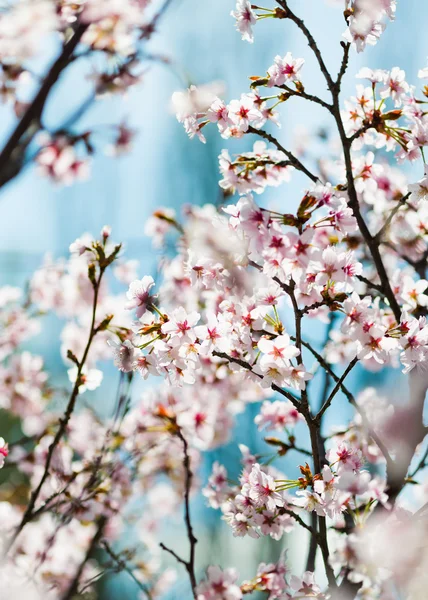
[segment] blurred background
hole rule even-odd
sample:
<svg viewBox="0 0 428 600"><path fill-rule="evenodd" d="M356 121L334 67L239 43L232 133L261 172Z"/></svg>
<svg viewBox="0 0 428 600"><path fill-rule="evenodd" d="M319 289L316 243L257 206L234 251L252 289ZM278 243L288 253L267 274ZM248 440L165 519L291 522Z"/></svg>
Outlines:
<svg viewBox="0 0 428 600"><path fill-rule="evenodd" d="M288 51L306 59L302 77L307 90L321 94L326 92L324 81L307 46L293 24L278 20L264 20L256 24L254 45L242 42L229 11L234 9L234 1L173 0L149 46L150 54L168 57L170 66L154 61L145 73L142 84L131 90L128 96L95 103L79 124L80 128L125 120L138 132L130 154L117 158L95 154L90 180L68 187L58 187L42 177L31 167L0 191L0 284L23 286L46 253L58 256L66 255L70 243L86 231L97 234L106 223L113 227L113 239L125 242L126 257L140 260L139 276L156 273L156 255L144 233L144 225L150 214L161 205L178 210L186 203L202 204L219 202L218 154L226 146L232 154L253 147L249 135L239 141L221 139L215 128L207 132L207 145L202 145L196 140L190 141L170 110L170 99L173 92L186 87L218 80L225 83L227 101L249 90L248 75L263 75L277 54L284 55ZM396 65L406 70L408 82L417 85L417 71L427 65L428 49L428 3L424 0L402 0L398 5L396 22L389 24L379 44L360 55L352 51L349 71L343 86L343 98L354 94L356 82L354 76L362 66L389 69ZM193 507L198 534L198 565L200 569L211 563L237 567L244 578L253 574L258 563L277 560L283 547L288 545L291 565L301 569L304 565L301 540L298 533L277 543L269 539L261 543L248 538L235 540L213 510L205 508L203 500L195 499ZM290 2L315 35L327 63L333 73L338 71L341 55L340 42L345 26L339 4L316 0ZM330 128L330 117L318 108L293 98L280 109L282 128L274 133L285 147L290 147L295 138L296 126L311 131ZM252 422L259 405L250 405L246 413L239 418L233 443L207 455L200 478L205 480L214 460L219 460L232 469L239 455L238 443L245 443L255 454L268 452ZM89 70L72 68L60 82L47 107L46 120L54 126L64 120L87 92ZM290 212L308 184L300 174L294 172L291 183L265 193L264 205L271 201L282 211ZM51 334L40 336L32 343L32 349L44 355L48 366L60 378L65 372L54 333L59 330L59 324L52 322L49 326ZM106 586L102 598L138 598L138 593L126 575ZM355 372L353 383L357 390L372 384L392 390L393 379ZM165 543L171 538L178 553L187 547L180 520L165 529ZM1 107L1 141L6 138L13 124L9 108ZM189 597L185 575L166 598L176 600ZM325 324L318 323L311 331L311 336L323 339ZM112 373L102 388L104 394L115 385L117 375ZM289 475L292 468L287 457L281 467ZM48 48L48 59L56 50Z"/></svg>

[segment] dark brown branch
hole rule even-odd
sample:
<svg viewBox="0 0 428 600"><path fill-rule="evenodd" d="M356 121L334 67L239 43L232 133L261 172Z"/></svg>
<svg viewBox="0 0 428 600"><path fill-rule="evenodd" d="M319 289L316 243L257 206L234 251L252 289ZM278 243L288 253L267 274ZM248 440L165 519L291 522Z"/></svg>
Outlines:
<svg viewBox="0 0 428 600"><path fill-rule="evenodd" d="M79 394L80 379L93 339L96 334L96 329L95 324L99 290L105 269L100 267L100 271L94 286L94 294L92 310L92 316L89 337L82 358L79 362L75 383L64 415L59 422L59 427L52 442L49 447L45 463L43 474L37 486L32 493L28 504L21 521L13 535L5 552L7 552L13 544L25 525L33 519L34 515L34 508L43 486L48 476L50 467L55 450L66 432L67 427L75 407L76 401Z"/></svg>
<svg viewBox="0 0 428 600"><path fill-rule="evenodd" d="M372 428L362 408L358 404L355 398L342 381L339 387L349 402L356 410L360 415L364 426L367 430L370 436L378 446L382 453L390 469L393 467L394 463L385 445ZM301 342L313 355L322 367L329 373L333 380L337 383L340 379L332 369L328 363L312 346L312 345L306 342Z"/></svg>
<svg viewBox="0 0 428 600"><path fill-rule="evenodd" d="M102 544L102 546L109 556L115 562L119 569L127 573L137 585L140 590L144 592L148 600L152 600L152 596L151 592L148 587L144 585L141 581L139 581L133 572L132 568L129 567L126 561L117 554L105 540Z"/></svg>
<svg viewBox="0 0 428 600"><path fill-rule="evenodd" d="M213 355L239 365L245 369L250 371L262 380L263 376L259 374L254 372L251 365L247 362L241 359L230 356L226 353L221 352L213 351ZM294 407L295 406L300 413L300 401L290 392L281 388L275 384L272 384L270 388L284 396L293 403Z"/></svg>
<svg viewBox="0 0 428 600"><path fill-rule="evenodd" d="M324 381L323 386L318 405L318 411L323 405L327 399L331 380L330 374L325 370L323 371L324 377ZM324 339L323 347L325 347L330 340L331 333L334 328L335 322L337 317L336 313L332 312L328 323L326 329Z"/></svg>
<svg viewBox="0 0 428 600"><path fill-rule="evenodd" d="M328 544L326 518L323 516L318 516L318 542L322 555L327 578L330 589L334 590L337 588L337 584L335 576L329 560L329 549ZM310 437L313 456L314 467L315 473L321 473L322 468L319 449L320 445L319 440L320 433L319 428L314 420L307 414L306 421L308 426Z"/></svg>
<svg viewBox="0 0 428 600"><path fill-rule="evenodd" d="M316 535L311 535L309 542L309 546L308 551L306 563L306 571L315 572L315 566L318 544ZM316 531L317 525L317 515L314 510L310 515L311 521L311 527L316 533L318 536L318 532Z"/></svg>
<svg viewBox="0 0 428 600"><path fill-rule="evenodd" d="M185 560L180 557L172 550L161 543L160 547L171 554L178 562L184 565L189 576L193 596L196 600L196 588L197 584L195 570L195 550L197 542L197 538L195 537L191 520L190 509L190 496L193 473L191 469L190 458L188 450L188 445L187 441L183 435L181 429L177 427L176 435L181 441L183 445L184 458L183 462L185 473L184 507L184 517L190 548L189 559Z"/></svg>
<svg viewBox="0 0 428 600"><path fill-rule="evenodd" d="M183 559L173 550L168 547L165 544L161 543L159 545L161 549L162 549L172 555L176 561L183 565L187 568L187 562Z"/></svg>
<svg viewBox="0 0 428 600"><path fill-rule="evenodd" d="M375 290L379 292L383 295L383 290L382 286L371 281L365 277L361 275L357 275L356 278L363 283L368 287Z"/></svg>
<svg viewBox="0 0 428 600"><path fill-rule="evenodd" d="M427 466L428 452L428 445L423 455L418 464L412 472L408 474L408 479L413 479L418 472Z"/></svg>
<svg viewBox="0 0 428 600"><path fill-rule="evenodd" d="M274 86L285 91L285 92L291 96L296 97L301 97L307 100L320 105L325 108L331 113L332 106L317 96L308 93L304 91L293 90L293 89L288 87L288 86L284 84L279 86Z"/></svg>
<svg viewBox="0 0 428 600"><path fill-rule="evenodd" d="M304 308L300 309L299 310L300 315L302 315L302 316L308 313L313 310L315 310L324 306L326 306L325 302L323 301L319 301L321 302L317 302L311 305L305 306Z"/></svg>
<svg viewBox="0 0 428 600"><path fill-rule="evenodd" d="M280 456L284 455L289 451L293 450L312 458L312 452L303 448L297 446L293 443L287 443L277 438L271 437L265 437L264 440L267 444L281 448L278 452Z"/></svg>
<svg viewBox="0 0 428 600"><path fill-rule="evenodd" d="M391 223L393 219L401 207L405 205L411 194L409 193L402 197L391 211L382 227L374 237L379 244L381 242Z"/></svg>
<svg viewBox="0 0 428 600"><path fill-rule="evenodd" d="M319 422L312 418L310 409L307 389L302 391L301 412L305 419L309 430L313 459L315 473L321 473L322 466L320 452L320 433ZM322 516L317 516L318 528L317 541L320 548L323 559L326 574L329 585L331 589L337 589L337 584L334 573L329 561L329 551L327 533L326 518ZM300 353L297 360L300 365L303 364L302 347L303 343L301 323L303 315L298 306L297 300L295 296L295 282L291 279L288 293L292 303L295 318L296 342L296 346Z"/></svg>
<svg viewBox="0 0 428 600"><path fill-rule="evenodd" d="M69 64L75 50L88 26L87 24L78 24L70 40L64 44L63 49L60 55L52 65L38 92L13 131L0 154L0 187L18 174L21 168L26 148L40 128L40 122L45 105L51 90L57 81L62 72Z"/></svg>
<svg viewBox="0 0 428 600"><path fill-rule="evenodd" d="M64 594L61 598L63 600L70 600L77 594L78 590L79 583L85 566L92 556L100 541L102 537L107 520L106 517L100 517L97 524L96 532L91 541L87 550L84 558L80 564L76 573L72 581Z"/></svg>
<svg viewBox="0 0 428 600"><path fill-rule="evenodd" d="M280 508L279 511L282 514L287 514L296 520L299 525L308 531L311 535L316 541L318 544L319 540L319 535L316 529L308 524L297 514L293 510L285 508Z"/></svg>
<svg viewBox="0 0 428 600"><path fill-rule="evenodd" d="M365 123L355 132L348 138L348 143L351 145L362 135L374 126L371 122L366 122L368 123Z"/></svg>
<svg viewBox="0 0 428 600"><path fill-rule="evenodd" d="M291 152L285 149L274 136L263 130L259 130L251 126L248 128L248 132L256 135L265 139L271 143L276 146L276 148L285 154L293 167L302 172L315 183L319 181L319 178L309 171L298 158L294 156Z"/></svg>
<svg viewBox="0 0 428 600"><path fill-rule="evenodd" d="M353 211L362 235L370 251L381 281L383 291L388 300L397 322L401 321L400 320L401 311L390 284L388 276L380 254L378 242L371 234L361 213L352 170L351 152L352 138L348 138L346 134L340 112L340 105L339 101L340 89L340 85L342 69L345 73L347 62L347 57L345 56L339 73L338 82L334 82L325 64L320 51L315 40L303 21L292 12L288 5L287 0L277 0L278 4L284 9L287 18L293 21L302 32L306 38L310 47L316 58L332 95L333 102L331 111L336 121L343 148L346 170L349 200L349 204Z"/></svg>
<svg viewBox="0 0 428 600"><path fill-rule="evenodd" d="M318 423L320 423L323 415L330 406L334 398L341 387L343 383L347 376L357 363L359 358L355 357L350 363L347 367L342 375L338 380L334 388L325 402L316 416L314 420Z"/></svg>
<svg viewBox="0 0 428 600"><path fill-rule="evenodd" d="M349 61L349 54L351 46L351 43L346 43L342 41L341 45L343 49L343 54L341 66L337 77L336 84L336 89L339 93L341 89L341 84L344 76L348 67Z"/></svg>
<svg viewBox="0 0 428 600"><path fill-rule="evenodd" d="M379 244L376 238L372 236L361 212L357 192L355 186L352 164L351 153L351 141L347 138L340 111L339 94L333 89L333 113L337 126L341 140L344 156L346 169L347 185L349 200L349 205L352 209L355 216L361 233L369 250L380 279L382 291L387 299L397 322L400 323L401 310L391 286L379 249Z"/></svg>
<svg viewBox="0 0 428 600"><path fill-rule="evenodd" d="M293 13L289 7L287 0L277 0L277 2L284 10L286 14L286 18L288 18L295 23L297 27L301 30L307 41L310 48L314 54L320 67L321 71L325 78L330 91L333 91L335 85L322 57L321 53L316 42L311 33L306 26L303 20Z"/></svg>

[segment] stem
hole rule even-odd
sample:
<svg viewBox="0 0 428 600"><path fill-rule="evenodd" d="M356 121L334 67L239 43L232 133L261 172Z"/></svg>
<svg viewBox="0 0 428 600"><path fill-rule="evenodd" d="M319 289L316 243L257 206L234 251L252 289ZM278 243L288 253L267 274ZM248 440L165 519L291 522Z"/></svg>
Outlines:
<svg viewBox="0 0 428 600"><path fill-rule="evenodd" d="M79 394L79 385L82 371L90 349L93 339L96 334L95 321L99 290L104 272L104 268L100 268L99 276L95 282L91 324L89 336L85 350L81 360L79 364L75 383L64 415L59 422L60 425L54 438L49 447L47 455L43 474L39 483L32 493L28 504L21 521L13 535L6 549L7 553L26 524L32 520L34 516L34 508L43 486L48 476L50 467L54 453L65 433L72 414L74 410L77 398Z"/></svg>
<svg viewBox="0 0 428 600"><path fill-rule="evenodd" d="M133 580L137 585L142 592L144 592L148 600L152 600L152 595L150 591L135 575L132 570L125 561L125 560L120 557L120 555L116 554L108 543L105 541L101 544L107 553L115 562L120 569L128 574Z"/></svg>
<svg viewBox="0 0 428 600"><path fill-rule="evenodd" d="M335 396L341 387L343 382L347 376L357 363L359 358L355 357L348 366L342 375L338 380L334 388L325 402L316 416L314 420L318 423L320 423L323 415L330 406Z"/></svg>
<svg viewBox="0 0 428 600"><path fill-rule="evenodd" d="M236 358L229 356L227 353L214 351L212 353L213 355L239 365L245 369L250 371L261 379L264 377L259 374L254 372L251 365L247 362L241 359ZM300 413L300 400L297 398L290 392L281 388L275 384L272 384L270 388L284 396L289 400L290 400L295 407Z"/></svg>
<svg viewBox="0 0 428 600"><path fill-rule="evenodd" d="M356 218L361 233L369 250L380 279L382 290L396 319L397 323L400 323L401 314L401 310L390 284L389 278L384 265L380 252L378 239L372 236L362 215L359 203L353 175L351 153L351 139L347 137L344 127L340 112L339 95L338 90L333 90L333 115L335 119L341 140L345 162L349 201L349 205L352 209Z"/></svg>
<svg viewBox="0 0 428 600"><path fill-rule="evenodd" d="M331 589L337 589L337 584L333 570L329 562L329 552L327 534L326 517L322 516L318 516L318 526L319 544L321 551L328 582ZM319 449L319 428L316 422L308 414L306 421L309 429L314 465L314 469L316 473L321 473L321 463Z"/></svg>
<svg viewBox="0 0 428 600"><path fill-rule="evenodd" d="M317 96L309 94L304 91L298 91L288 87L288 86L284 84L279 86L274 86L287 92L290 96L294 96L301 97L307 100L320 105L327 109L331 112L332 106Z"/></svg>
<svg viewBox="0 0 428 600"><path fill-rule="evenodd" d="M35 134L40 128L40 120L47 100L51 90L57 81L61 73L68 65L75 50L88 26L87 24L78 24L75 30L74 34L68 42L64 44L62 52L51 67L38 92L13 131L0 154L0 187L6 183L18 174L21 168L24 153L26 148L31 141ZM26 133L27 137L20 147L20 142Z"/></svg>
<svg viewBox="0 0 428 600"><path fill-rule="evenodd" d="M387 218L384 224L375 236L375 239L380 243L386 232L394 217L400 209L401 207L405 205L411 194L409 193L402 197L398 202L396 206L392 209Z"/></svg>
<svg viewBox="0 0 428 600"><path fill-rule="evenodd" d="M302 393L301 411L304 417L308 427L310 436L314 467L315 474L321 473L320 440L319 421L312 418L310 410L308 394L305 388ZM323 558L326 574L330 588L336 589L337 585L334 572L329 562L329 552L327 536L326 518L323 516L318 516L318 533L317 540L320 547ZM297 360L299 364L303 364L302 349L303 344L301 327L302 313L299 309L294 291L295 287L295 283L291 279L289 294L293 307L295 318L296 340L296 346L300 352Z"/></svg>
<svg viewBox="0 0 428 600"><path fill-rule="evenodd" d="M409 472L408 478L413 479L418 472L427 466L426 462L428 458L428 445L423 455L418 464L415 468L410 474Z"/></svg>
<svg viewBox="0 0 428 600"><path fill-rule="evenodd" d="M291 165L295 167L298 170L302 172L315 183L319 182L319 178L309 171L297 157L296 157L289 151L284 148L275 137L263 130L259 130L251 126L248 129L248 133L252 133L268 141L277 147L276 148L285 154L289 160Z"/></svg>
<svg viewBox="0 0 428 600"><path fill-rule="evenodd" d="M85 566L90 559L100 540L103 534L104 529L107 521L107 517L100 517L98 521L97 526L96 532L91 541L87 550L84 558L80 564L76 573L72 581L64 594L61 598L61 600L71 600L77 594L79 582L83 572Z"/></svg>
<svg viewBox="0 0 428 600"><path fill-rule="evenodd" d="M317 527L317 515L314 510L310 515L311 521L311 527L315 533L311 535L309 544L308 553L306 564L306 571L315 572L315 564L318 545L317 540L318 532L316 531Z"/></svg>
<svg viewBox="0 0 428 600"><path fill-rule="evenodd" d="M291 509L281 508L280 511L282 513L287 514L296 520L299 524L302 527L311 533L312 538L316 540L317 543L318 539L318 533L315 528L310 525L309 525L297 514L292 510Z"/></svg>
<svg viewBox="0 0 428 600"><path fill-rule="evenodd" d="M341 45L344 51L341 66L337 77L336 84L336 88L338 92L340 92L342 80L345 74L348 67L349 61L349 54L351 46L351 43L346 43L342 41Z"/></svg>
<svg viewBox="0 0 428 600"><path fill-rule="evenodd" d="M316 42L311 33L306 26L303 20L293 13L289 7L287 0L277 0L278 4L286 11L286 17L293 21L302 32L306 39L310 48L315 56L326 81L329 89L331 92L335 88L335 84L326 66Z"/></svg>
<svg viewBox="0 0 428 600"><path fill-rule="evenodd" d="M176 434L183 444L184 458L183 463L185 471L185 480L184 503L185 508L184 513L184 517L190 548L189 560L184 560L171 549L166 546L162 543L160 545L161 548L172 555L178 562L184 565L188 573L191 585L193 598L196 598L196 588L197 584L195 570L195 550L197 542L197 538L195 537L191 521L190 506L190 495L193 473L191 469L190 458L188 451L188 444L179 427Z"/></svg>
<svg viewBox="0 0 428 600"><path fill-rule="evenodd" d="M378 446L384 456L387 463L387 469L393 467L394 463L385 445L376 433L371 427L366 414L356 401L353 395L341 381L340 386L341 390L344 394L349 402L356 410L360 414L363 424L366 428L370 436ZM330 375L335 382L339 382L339 378L324 358L307 342L303 342L303 345L310 351L320 364Z"/></svg>

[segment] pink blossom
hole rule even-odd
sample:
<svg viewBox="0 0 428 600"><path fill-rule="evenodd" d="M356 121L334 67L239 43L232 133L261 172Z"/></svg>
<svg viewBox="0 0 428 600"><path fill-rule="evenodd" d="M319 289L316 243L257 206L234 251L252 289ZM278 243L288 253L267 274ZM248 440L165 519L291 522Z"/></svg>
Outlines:
<svg viewBox="0 0 428 600"><path fill-rule="evenodd" d="M232 11L231 14L236 20L236 26L237 30L241 33L242 39L252 43L254 40L252 29L252 25L256 24L256 16L251 7L251 3L247 0L237 0L236 7L235 11Z"/></svg>
<svg viewBox="0 0 428 600"><path fill-rule="evenodd" d="M188 313L181 307L174 310L170 316L168 321L161 326L162 333L180 337L185 336L194 335L193 331L193 327L197 324L200 319L200 314L195 311Z"/></svg>
<svg viewBox="0 0 428 600"><path fill-rule="evenodd" d="M283 503L283 499L280 493L276 492L276 485L273 478L262 471L259 464L255 463L249 477L249 495L258 507L266 506L267 510L275 510L276 506L281 506Z"/></svg>
<svg viewBox="0 0 428 600"><path fill-rule="evenodd" d="M8 445L5 441L4 438L0 437L0 468L2 468L9 453Z"/></svg>
<svg viewBox="0 0 428 600"><path fill-rule="evenodd" d="M258 346L263 355L262 360L277 361L284 365L289 365L292 358L294 358L300 354L299 350L291 344L290 337L286 334L277 337L273 340L269 340L263 337L258 341Z"/></svg>
<svg viewBox="0 0 428 600"><path fill-rule="evenodd" d="M87 390L92 391L99 387L101 383L103 378L103 372L97 369L88 369L85 367L83 367L79 379L79 393L83 393ZM68 370L69 379L72 383L76 383L78 372L78 367L76 366Z"/></svg>
<svg viewBox="0 0 428 600"><path fill-rule="evenodd" d="M302 58L294 59L289 51L282 59L279 55L275 57L275 61L273 66L269 67L268 72L269 78L268 87L280 86L291 81L291 82L299 80L299 73L305 61Z"/></svg>
<svg viewBox="0 0 428 600"><path fill-rule="evenodd" d="M292 404L291 402L278 400L274 402L265 401L262 405L260 414L256 416L254 421L259 429L276 430L281 431L288 427L294 427L299 420L302 420L302 416Z"/></svg>
<svg viewBox="0 0 428 600"><path fill-rule="evenodd" d="M127 293L127 297L129 301L126 305L126 309L129 310L136 309L136 314L137 318L142 317L148 307L153 301L153 297L150 293L151 288L156 284L151 276L144 276L143 279L133 281L130 285Z"/></svg>

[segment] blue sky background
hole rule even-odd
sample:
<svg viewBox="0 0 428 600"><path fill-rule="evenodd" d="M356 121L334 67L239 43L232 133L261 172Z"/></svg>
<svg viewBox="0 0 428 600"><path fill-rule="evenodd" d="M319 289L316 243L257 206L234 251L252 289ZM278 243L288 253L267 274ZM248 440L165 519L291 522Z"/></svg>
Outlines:
<svg viewBox="0 0 428 600"><path fill-rule="evenodd" d="M153 64L145 74L143 84L127 96L97 103L82 121L81 126L121 121L125 116L139 132L131 154L119 159L95 155L91 180L66 188L59 188L42 178L31 168L0 191L0 284L22 285L47 252L64 256L71 241L87 230L97 234L104 224L112 225L114 239L124 241L128 257L141 260L141 276L155 270L155 256L143 232L146 219L158 206L180 207L184 203L216 202L219 196L217 156L226 145L232 153L252 148L253 139L223 141L213 127L205 146L196 141L190 141L169 110L170 94L184 86L177 74L164 66ZM277 54L284 55L288 51L306 59L302 77L308 91L318 93L326 86L308 47L291 22L265 20L256 24L254 45L242 41L229 14L234 7L233 1L173 0L170 10L161 23L149 50L172 57L178 68L194 84L220 80L226 83L226 98L231 99L248 90L248 76L263 74ZM360 55L352 51L350 66L343 88L344 97L352 94L356 83L354 76L361 66L390 69L397 64L406 70L409 82L418 85L417 71L428 63L428 2L424 0L398 0L397 21L389 25L379 44ZM220 526L212 511L206 511L198 504L196 508L202 529L200 567L211 559L242 568L243 576L249 576L258 560L268 561L278 557L281 545L267 540L264 545L246 540L238 542ZM341 60L340 38L345 26L341 11L322 0L293 1L291 5L306 21L319 43L328 66L336 74ZM72 69L62 80L48 104L46 118L51 125L59 124L88 91L88 64ZM330 125L329 116L316 106L292 99L281 110L282 129L275 132L281 143L289 147L295 125L303 124L310 129ZM307 183L301 174L295 173L291 183L266 194L286 213L293 206ZM256 449L258 436L252 423L257 407L251 406L246 416L240 420L235 437ZM58 373L63 372L56 343L46 337L35 345L48 356L48 361ZM236 444L208 456L208 464L217 458L230 463L236 452ZM2 140L13 124L6 106L0 109ZM179 549L185 545L178 523L169 528L169 536ZM186 583L182 583L167 597L171 599L187 598ZM358 387L380 380L374 376L368 379L357 373L353 383ZM138 598L134 588L129 587L129 598ZM121 580L120 591L125 599L125 580ZM314 333L322 335L323 326L317 325ZM299 557L292 554L292 561L299 565ZM117 597L117 589L105 598ZM56 48L47 48L50 57Z"/></svg>

